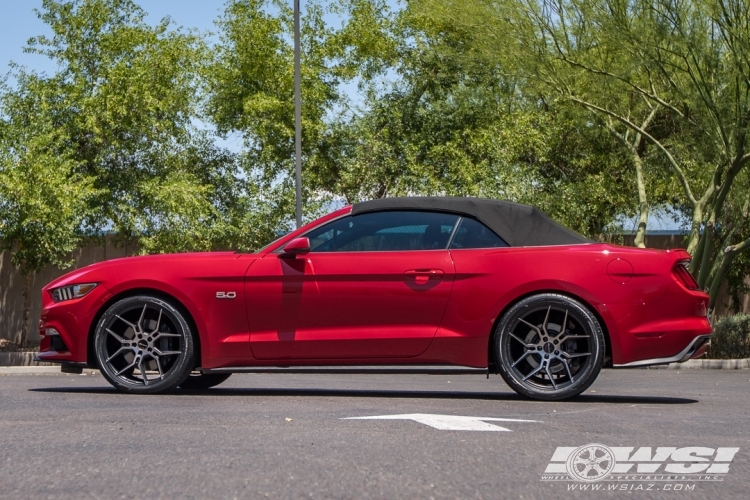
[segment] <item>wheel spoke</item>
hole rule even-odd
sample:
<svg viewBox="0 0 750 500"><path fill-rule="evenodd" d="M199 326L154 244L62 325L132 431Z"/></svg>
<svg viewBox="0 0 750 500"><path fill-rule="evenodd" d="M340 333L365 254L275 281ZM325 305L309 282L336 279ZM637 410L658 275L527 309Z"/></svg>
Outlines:
<svg viewBox="0 0 750 500"><path fill-rule="evenodd" d="M519 318L519 321L525 324L534 330L538 334L541 336L541 332L538 327L530 323L524 319L523 318Z"/></svg>
<svg viewBox="0 0 750 500"><path fill-rule="evenodd" d="M108 357L105 361L107 363L120 354L120 353L125 352L132 351L132 348L122 346L115 353Z"/></svg>
<svg viewBox="0 0 750 500"><path fill-rule="evenodd" d="M143 311L142 309L141 315L138 321L138 328L140 331L144 331L143 326L143 319L144 319L147 308L147 304L144 304Z"/></svg>
<svg viewBox="0 0 750 500"><path fill-rule="evenodd" d="M545 365L545 371L551 383L554 390L558 389L557 388L557 386L553 378L552 374L549 369L549 364Z"/></svg>
<svg viewBox="0 0 750 500"><path fill-rule="evenodd" d="M573 377L568 364L566 361L561 361L565 368L571 384L573 383Z"/></svg>
<svg viewBox="0 0 750 500"><path fill-rule="evenodd" d="M115 317L129 326L135 331L136 331L137 327L132 323L126 320L120 316L119 315L115 315Z"/></svg>
<svg viewBox="0 0 750 500"><path fill-rule="evenodd" d="M178 334L162 332L158 332L154 334L153 338L155 339L171 337L182 337L182 335Z"/></svg>
<svg viewBox="0 0 750 500"><path fill-rule="evenodd" d="M122 344L129 343L129 341L123 338L108 328L106 330L109 334L113 336Z"/></svg>
<svg viewBox="0 0 750 500"><path fill-rule="evenodd" d="M153 349L155 353L159 356L166 356L177 355L181 354L181 351L162 351L154 347Z"/></svg>
<svg viewBox="0 0 750 500"><path fill-rule="evenodd" d="M152 335L160 333L158 331L159 329L163 311L163 309L160 309L159 312L156 325L154 329L151 333Z"/></svg>
<svg viewBox="0 0 750 500"><path fill-rule="evenodd" d="M544 321L542 325L542 331L543 329L545 336L549 336L547 328L547 326L552 306L549 306Z"/></svg>
<svg viewBox="0 0 750 500"><path fill-rule="evenodd" d="M578 353L570 354L566 352L562 352L561 354L563 358L570 359L582 357L589 356L592 354L590 353Z"/></svg>
<svg viewBox="0 0 750 500"><path fill-rule="evenodd" d="M114 375L119 376L126 371L131 368L134 368L136 364L136 363L135 359L134 361Z"/></svg>
<svg viewBox="0 0 750 500"><path fill-rule="evenodd" d="M522 380L522 381L526 381L527 380L538 373L543 369L543 365L540 363L538 367L534 370L525 376Z"/></svg>
<svg viewBox="0 0 750 500"><path fill-rule="evenodd" d="M142 357L138 363L138 368L141 373L141 377L143 381L146 386L148 385L148 380L145 369L143 368L143 364L145 357L146 356Z"/></svg>
<svg viewBox="0 0 750 500"><path fill-rule="evenodd" d="M529 355L536 354L536 351L525 351L518 360L515 361L511 366L512 368L519 364L522 361L528 357Z"/></svg>
<svg viewBox="0 0 750 500"><path fill-rule="evenodd" d="M155 361L157 366L158 372L159 370L160 379L163 380L164 376L164 374L158 356L154 356L152 353L151 356Z"/></svg>
<svg viewBox="0 0 750 500"><path fill-rule="evenodd" d="M563 335L565 334L567 322L568 314L568 309L566 309L565 312L565 316L559 332L558 333L557 337L558 339Z"/></svg>
<svg viewBox="0 0 750 500"><path fill-rule="evenodd" d="M532 348L536 346L533 344L529 344L524 341L513 333L509 333L510 336L519 342L523 345L528 348Z"/></svg>

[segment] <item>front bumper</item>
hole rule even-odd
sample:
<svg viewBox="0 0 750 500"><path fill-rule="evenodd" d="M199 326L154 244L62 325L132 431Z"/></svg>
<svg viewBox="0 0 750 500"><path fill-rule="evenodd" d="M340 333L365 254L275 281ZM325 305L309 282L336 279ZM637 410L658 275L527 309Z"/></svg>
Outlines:
<svg viewBox="0 0 750 500"><path fill-rule="evenodd" d="M623 364L614 364L613 367L618 368L633 368L672 363L682 363L692 358L703 354L710 340L711 334L697 336L679 353L670 357L657 358L640 360Z"/></svg>
<svg viewBox="0 0 750 500"><path fill-rule="evenodd" d="M40 345L40 351L37 357L39 361L72 364L86 364L88 360L88 336L92 322L98 312L112 295L104 286L99 285L83 298L54 303L47 290L42 291L42 310L39 323ZM47 329L54 329L57 333L52 335L48 335Z"/></svg>

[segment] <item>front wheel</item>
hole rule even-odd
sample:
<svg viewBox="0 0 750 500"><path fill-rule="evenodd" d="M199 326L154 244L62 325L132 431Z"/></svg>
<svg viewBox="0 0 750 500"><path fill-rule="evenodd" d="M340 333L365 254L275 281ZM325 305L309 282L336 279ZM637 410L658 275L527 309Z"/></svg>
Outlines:
<svg viewBox="0 0 750 500"><path fill-rule="evenodd" d="M103 315L97 325L94 340L96 358L102 374L115 388L123 392L143 394L173 390L187 378L194 366L194 344L193 335L188 322L180 311L171 304L159 298L144 295L125 298L112 305Z"/></svg>
<svg viewBox="0 0 750 500"><path fill-rule="evenodd" d="M523 299L508 310L503 316L497 327L494 338L494 353L499 372L508 385L519 394L533 399L550 401L567 399L582 393L595 381L603 364L605 345L602 329L595 315L584 305L570 297L550 293L536 295Z"/></svg>

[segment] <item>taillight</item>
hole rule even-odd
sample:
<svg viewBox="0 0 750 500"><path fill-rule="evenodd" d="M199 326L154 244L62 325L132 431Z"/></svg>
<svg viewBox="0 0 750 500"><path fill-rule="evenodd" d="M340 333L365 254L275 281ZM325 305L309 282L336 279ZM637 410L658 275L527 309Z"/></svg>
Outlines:
<svg viewBox="0 0 750 500"><path fill-rule="evenodd" d="M690 264L690 260L683 260L676 263L673 269L673 274L687 289L692 290L699 290L700 288L692 275L688 269Z"/></svg>

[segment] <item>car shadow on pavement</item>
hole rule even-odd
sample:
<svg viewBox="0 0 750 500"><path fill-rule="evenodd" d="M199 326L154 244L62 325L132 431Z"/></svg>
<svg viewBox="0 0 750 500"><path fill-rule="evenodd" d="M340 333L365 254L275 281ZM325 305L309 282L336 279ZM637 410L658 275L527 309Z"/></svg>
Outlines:
<svg viewBox="0 0 750 500"><path fill-rule="evenodd" d="M254 396L303 397L379 398L428 399L483 400L541 402L527 399L511 392L490 392L397 390L288 388L214 388L207 390L177 390L164 394L171 396L206 396L217 397L240 396L250 397ZM589 394L584 394L562 402L573 403L667 405L699 403L699 400L677 397ZM54 387L28 389L34 392L77 394L119 394L114 388L104 387Z"/></svg>

